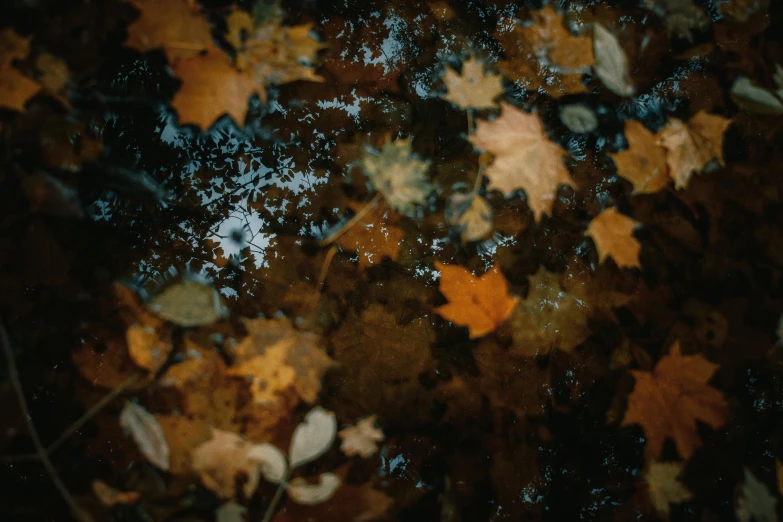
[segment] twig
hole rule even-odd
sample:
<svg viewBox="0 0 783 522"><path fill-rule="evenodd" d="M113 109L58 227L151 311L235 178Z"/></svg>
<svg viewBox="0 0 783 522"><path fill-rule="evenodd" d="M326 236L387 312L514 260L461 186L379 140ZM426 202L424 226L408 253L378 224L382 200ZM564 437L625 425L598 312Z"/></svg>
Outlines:
<svg viewBox="0 0 783 522"><path fill-rule="evenodd" d="M367 204L356 213L357 214L338 230L325 239L319 242L319 246L327 246L336 240L349 230L349 229L355 225L370 211L381 198L381 194L377 193Z"/></svg>
<svg viewBox="0 0 783 522"><path fill-rule="evenodd" d="M269 522L271 519L275 509L281 498L289 479L290 475L290 471L287 471L284 479L280 482L278 487L269 505L262 521L263 522Z"/></svg>
<svg viewBox="0 0 783 522"><path fill-rule="evenodd" d="M324 259L317 283L316 288L316 296L320 295L331 263L334 257L337 252L337 246L332 246L327 253Z"/></svg>
<svg viewBox="0 0 783 522"><path fill-rule="evenodd" d="M38 436L26 401L7 333L3 322L0 318L0 342L6 358L9 375L14 389L31 438L41 461L51 479L63 498L70 508L74 517L83 522L89 522L89 518L79 507L59 477L46 452Z"/></svg>

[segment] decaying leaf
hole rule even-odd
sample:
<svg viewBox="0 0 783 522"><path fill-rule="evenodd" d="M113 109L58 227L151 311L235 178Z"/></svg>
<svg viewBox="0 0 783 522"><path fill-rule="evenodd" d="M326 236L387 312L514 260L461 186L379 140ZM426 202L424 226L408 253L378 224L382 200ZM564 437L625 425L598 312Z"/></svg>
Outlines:
<svg viewBox="0 0 783 522"><path fill-rule="evenodd" d="M498 106L494 100L504 92L500 76L496 74L485 74L483 65L476 57L472 57L463 62L461 75L453 69L447 66L443 81L447 88L447 93L443 96L444 100L451 102L462 110L477 109L489 109Z"/></svg>
<svg viewBox="0 0 783 522"><path fill-rule="evenodd" d="M40 53L36 59L36 69L39 74L38 79L45 90L65 107L70 109L70 103L67 97L67 89L70 78L70 73L67 64L60 58L48 53Z"/></svg>
<svg viewBox="0 0 783 522"><path fill-rule="evenodd" d="M737 490L735 493L735 513L739 522L778 522L776 510L777 498L771 494L766 485L755 477L747 467L744 471L744 483L737 485Z"/></svg>
<svg viewBox="0 0 783 522"><path fill-rule="evenodd" d="M555 97L586 91L581 79L595 61L590 36L572 36L564 26L562 17L548 4L543 9L533 12L531 24L515 24L510 28L502 25L495 31L495 36L503 46L505 58L497 64L508 78L520 82L529 90L540 89Z"/></svg>
<svg viewBox="0 0 783 522"><path fill-rule="evenodd" d="M595 244L599 255L599 262L604 262L610 255L618 267L640 267L639 254L642 246L637 239L633 237L633 231L640 223L618 212L616 208L611 207L604 210L590 222L585 235L591 237Z"/></svg>
<svg viewBox="0 0 783 522"><path fill-rule="evenodd" d="M120 425L130 433L142 454L152 464L163 470L169 470L169 463L170 451L161 426L155 416L142 407L132 402L126 402L119 418Z"/></svg>
<svg viewBox="0 0 783 522"><path fill-rule="evenodd" d="M140 500L140 495L136 492L123 492L113 488L101 480L94 480L91 485L94 493L100 502L105 506L113 506L119 504L135 504Z"/></svg>
<svg viewBox="0 0 783 522"><path fill-rule="evenodd" d="M376 416L374 415L359 421L356 425L344 429L339 432L339 435L342 440L341 445L341 450L345 455L350 457L358 455L363 458L367 458L375 454L378 450L376 443L384 440L384 435L382 430L375 427Z"/></svg>
<svg viewBox="0 0 783 522"><path fill-rule="evenodd" d="M668 123L657 133L658 143L666 149L666 157L670 177L675 181L675 188L681 189L686 187L693 173L702 171L713 159L723 166L723 142L725 132L731 123L731 120L700 111L690 119L687 124L677 118L669 118Z"/></svg>
<svg viewBox="0 0 783 522"><path fill-rule="evenodd" d="M559 114L561 120L566 127L573 132L582 134L594 131L598 125L598 120L594 111L586 105L579 103L576 103L563 106Z"/></svg>
<svg viewBox="0 0 783 522"><path fill-rule="evenodd" d="M162 293L155 297L149 305L150 309L161 317L175 324L185 327L205 326L214 323L224 316L226 311L221 302L219 293L211 286L193 281L183 281L183 282L169 286Z"/></svg>
<svg viewBox="0 0 783 522"><path fill-rule="evenodd" d="M665 187L671 179L668 174L665 150L657 144L655 135L646 128L641 122L629 120L625 122L625 135L628 142L628 149L620 152L609 154L617 166L618 175L630 181L633 185L633 194L653 193Z"/></svg>
<svg viewBox="0 0 783 522"><path fill-rule="evenodd" d="M377 205L370 210L356 223L335 241L342 248L350 251L357 250L359 266L366 268L378 264L386 257L392 260L396 260L398 256L400 243L405 235L402 230L394 225L398 217L395 212L381 205ZM357 213L363 210L364 205L350 201L348 206Z"/></svg>
<svg viewBox="0 0 783 522"><path fill-rule="evenodd" d="M195 56L212 45L212 37L209 23L198 10L198 3L187 0L128 0L140 12L140 16L128 27L128 37L124 44L143 53L157 49L163 49L170 63L174 64L181 59Z"/></svg>
<svg viewBox="0 0 783 522"><path fill-rule="evenodd" d="M693 498L693 495L679 479L679 477L682 472L682 463L676 462L656 462L654 461L649 463L644 479L647 485L651 503L661 517L668 518L671 504L676 504L684 502Z"/></svg>
<svg viewBox="0 0 783 522"><path fill-rule="evenodd" d="M622 425L638 424L643 427L646 439L645 452L646 459L654 459L660 456L666 438L672 438L681 457L687 460L702 443L697 431L696 420L701 421L716 429L724 424L728 415L728 407L721 392L707 384L718 366L698 355L682 356L677 341L668 355L662 357L652 371L631 371L637 382L628 399L628 407Z"/></svg>
<svg viewBox="0 0 783 522"><path fill-rule="evenodd" d="M424 204L432 188L427 178L427 172L429 168L429 162L418 159L412 152L412 143L410 139L400 139L393 141L387 141L379 153L369 151L364 154L361 161L363 169L373 185L384 197L389 205L398 212L405 214L411 212L416 204Z"/></svg>
<svg viewBox="0 0 783 522"><path fill-rule="evenodd" d="M634 89L629 76L627 58L616 36L601 24L595 23L594 28L593 44L595 59L594 70L597 76L610 91L619 96L628 97L633 95Z"/></svg>
<svg viewBox="0 0 783 522"><path fill-rule="evenodd" d="M490 181L488 189L497 189L508 197L517 189L523 189L526 193L528 205L537 221L545 214L551 214L558 185L574 186L563 161L563 156L567 153L561 147L548 139L538 115L528 113L501 101L501 115L493 121L478 121L475 133L468 138L476 148L488 151L494 155L495 159L485 172Z"/></svg>
<svg viewBox="0 0 783 522"><path fill-rule="evenodd" d="M663 20L666 30L669 35L673 35L687 39L689 41L693 41L692 29L701 29L705 27L709 19L703 8L695 4L693 0L644 0L643 6L653 11Z"/></svg>
<svg viewBox="0 0 783 522"><path fill-rule="evenodd" d="M474 193L456 193L451 196L446 212L447 221L459 231L462 242L467 243L481 240L487 237L493 230L492 209L484 198Z"/></svg>
<svg viewBox="0 0 783 522"><path fill-rule="evenodd" d="M317 484L312 484L301 478L296 478L290 481L286 487L286 491L289 497L296 502L303 505L314 505L322 503L330 499L335 493L342 483L341 478L333 473L326 473L319 475Z"/></svg>
<svg viewBox="0 0 783 522"><path fill-rule="evenodd" d="M306 415L304 421L297 426L292 437L289 453L289 463L291 468L313 461L328 451L333 442L337 432L337 424L335 414L317 406Z"/></svg>
<svg viewBox="0 0 783 522"><path fill-rule="evenodd" d="M458 325L468 327L471 340L483 336L495 330L507 319L518 302L518 298L509 296L507 282L498 268L494 267L481 276L475 277L467 268L456 265L446 265L436 261L435 266L441 273L439 290L449 302L435 309L436 313L445 319Z"/></svg>
<svg viewBox="0 0 783 522"><path fill-rule="evenodd" d="M229 501L221 505L215 511L215 518L216 522L246 522L245 514L247 513L247 508L233 501Z"/></svg>
<svg viewBox="0 0 783 522"><path fill-rule="evenodd" d="M27 58L29 51L31 38L24 38L20 36L11 28L5 28L0 33L0 107L18 111L24 111L24 105L41 90L41 85L23 74L13 65L13 61Z"/></svg>

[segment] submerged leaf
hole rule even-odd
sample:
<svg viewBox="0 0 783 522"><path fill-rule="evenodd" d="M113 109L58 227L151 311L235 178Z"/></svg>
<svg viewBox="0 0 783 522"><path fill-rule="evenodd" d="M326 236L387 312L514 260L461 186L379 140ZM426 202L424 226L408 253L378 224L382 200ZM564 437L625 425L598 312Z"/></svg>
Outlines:
<svg viewBox="0 0 783 522"><path fill-rule="evenodd" d="M463 243L478 241L487 237L493 231L492 209L484 198L474 193L456 193L452 196L446 211L447 221L458 230Z"/></svg>
<svg viewBox="0 0 783 522"><path fill-rule="evenodd" d="M425 203L427 197L433 188L429 182L426 175L429 168L429 162L421 160L413 155L412 142L408 139L400 139L385 143L380 153L366 152L361 161L366 174L375 188L381 193L392 208L403 214L413 211L415 205Z"/></svg>
<svg viewBox="0 0 783 522"><path fill-rule="evenodd" d="M302 478L296 478L291 481L286 488L289 498L298 503L304 505L313 505L322 503L330 499L340 486L342 482L340 478L333 473L324 473L319 476L319 480L317 484L311 484Z"/></svg>
<svg viewBox="0 0 783 522"><path fill-rule="evenodd" d="M170 450L158 420L144 408L132 402L126 402L119 418L120 425L130 433L142 454L152 464L163 470L169 470Z"/></svg>
<svg viewBox="0 0 783 522"><path fill-rule="evenodd" d="M463 110L476 109L489 109L498 106L494 100L504 92L500 76L495 74L486 75L483 70L484 65L473 57L463 62L461 75L453 69L447 66L443 81L447 88L447 92L442 98Z"/></svg>
<svg viewBox="0 0 783 522"><path fill-rule="evenodd" d="M185 327L192 327L209 325L221 319L225 314L225 310L221 302L219 293L210 286L192 281L186 281L168 287L149 304L149 308L163 318L175 324Z"/></svg>
<svg viewBox="0 0 783 522"><path fill-rule="evenodd" d="M289 459L290 467L294 468L312 461L316 459L328 451L333 442L337 432L337 424L335 414L317 406L309 412L294 431L289 452Z"/></svg>
<svg viewBox="0 0 783 522"><path fill-rule="evenodd" d="M682 472L682 463L676 462L651 462L645 474L645 478L651 502L658 513L663 517L668 518L671 504L678 504L684 502L693 498L693 495L679 479L679 476Z"/></svg>
<svg viewBox="0 0 783 522"><path fill-rule="evenodd" d="M642 246L637 239L633 237L633 231L638 227L639 223L630 218L619 213L616 208L612 207L604 210L591 221L585 234L593 239L599 255L599 262L603 262L607 257L611 256L619 267L640 267L639 254Z"/></svg>
<svg viewBox="0 0 783 522"><path fill-rule="evenodd" d="M608 89L619 96L628 97L633 95L634 89L629 76L627 58L616 36L597 22L594 26L594 38L593 42L595 58L594 71Z"/></svg>
<svg viewBox="0 0 783 522"><path fill-rule="evenodd" d="M735 513L739 522L778 522L776 510L777 498L771 494L766 485L752 474L748 468L744 469L744 483L737 486L738 492L735 496Z"/></svg>
<svg viewBox="0 0 783 522"><path fill-rule="evenodd" d="M356 426L349 427L340 431L339 435L342 440L340 449L345 455L349 457L358 455L363 458L367 458L375 454L378 450L376 443L382 441L384 437L383 431L375 427L376 416L374 415L361 420Z"/></svg>
<svg viewBox="0 0 783 522"><path fill-rule="evenodd" d="M625 133L628 144L628 149L620 152L609 154L617 166L618 175L630 181L633 185L633 194L655 193L665 187L671 179L668 174L665 149L658 145L654 134L647 129L641 122L629 120L625 122Z"/></svg>

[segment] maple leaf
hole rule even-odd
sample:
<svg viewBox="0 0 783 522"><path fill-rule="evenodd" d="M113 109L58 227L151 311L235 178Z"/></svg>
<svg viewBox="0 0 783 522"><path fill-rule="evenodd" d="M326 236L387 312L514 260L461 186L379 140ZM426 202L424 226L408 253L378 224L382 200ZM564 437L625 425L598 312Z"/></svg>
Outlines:
<svg viewBox="0 0 783 522"><path fill-rule="evenodd" d="M367 458L375 454L378 450L376 443L384 440L384 435L382 430L375 427L376 416L374 415L359 421L356 425L344 429L339 432L339 435L342 440L341 447L341 451L348 457L357 455L363 458Z"/></svg>
<svg viewBox="0 0 783 522"><path fill-rule="evenodd" d="M489 235L493 229L492 210L484 198L474 193L455 193L450 200L446 212L447 221L459 231L463 244L468 242L481 240Z"/></svg>
<svg viewBox="0 0 783 522"><path fill-rule="evenodd" d="M197 8L198 4L190 0L127 0L140 12L140 16L128 26L128 36L124 44L143 53L163 48L169 63L174 64L181 59L193 57L212 46L212 38L209 24Z"/></svg>
<svg viewBox="0 0 783 522"><path fill-rule="evenodd" d="M617 153L611 153L610 156L617 166L618 174L633 184L633 194L654 193L665 187L671 179L668 174L665 149L658 145L655 136L640 121L625 121L625 135L628 142L628 149Z"/></svg>
<svg viewBox="0 0 783 522"><path fill-rule="evenodd" d="M229 370L229 374L248 377L252 383L251 391L256 402L262 404L273 404L282 402L281 393L288 389L294 389L301 399L307 402L314 402L320 390L320 380L323 375L335 363L316 345L318 338L313 333L296 331L285 317L275 319L248 319L244 322L249 335L235 348L235 366Z"/></svg>
<svg viewBox="0 0 783 522"><path fill-rule="evenodd" d="M722 149L725 131L731 125L731 120L700 111L686 123L676 118L669 118L668 123L657 133L657 142L666 149L667 164L669 168L669 174L675 183L675 188L680 189L686 187L693 173L700 171L713 160L717 160L720 165L724 165Z"/></svg>
<svg viewBox="0 0 783 522"><path fill-rule="evenodd" d="M399 139L394 141L386 141L379 154L368 150L361 158L362 167L373 185L384 197L389 205L397 211L404 214L412 211L415 205L424 203L432 188L426 176L430 163L419 159L412 153L412 143L410 139Z"/></svg>
<svg viewBox="0 0 783 522"><path fill-rule="evenodd" d="M528 89L542 89L554 97L583 92L582 77L595 61L591 38L587 36L573 36L563 25L562 17L550 6L546 6L542 9L534 12L531 25L522 26L516 24L509 30L507 26L502 26L495 32L495 36L503 46L506 59L497 64L507 77L522 82Z"/></svg>
<svg viewBox="0 0 783 522"><path fill-rule="evenodd" d="M684 502L693 498L693 494L687 488L679 479L679 476L682 472L682 463L678 462L651 462L649 465L644 477L652 505L660 515L668 519L671 504L676 504Z"/></svg>
<svg viewBox="0 0 783 522"><path fill-rule="evenodd" d="M463 62L461 75L448 66L442 79L447 88L447 93L441 97L463 110L476 109L488 109L493 108L497 105L493 100L504 92L500 76L495 74L484 75L483 64L474 57Z"/></svg>
<svg viewBox="0 0 783 522"><path fill-rule="evenodd" d="M72 108L67 97L67 87L70 80L70 74L67 64L60 58L48 53L40 53L36 59L36 68L39 73L39 80L44 89L67 109Z"/></svg>
<svg viewBox="0 0 783 522"><path fill-rule="evenodd" d="M687 460L702 443L697 431L696 419L716 429L726 423L728 408L722 393L707 384L718 366L698 355L688 356L681 355L679 342L675 342L667 356L663 356L652 371L631 371L637 382L628 399L628 407L622 425L638 424L643 427L646 439L645 453L646 459L654 459L660 455L666 438L672 438L681 457Z"/></svg>
<svg viewBox="0 0 783 522"><path fill-rule="evenodd" d="M487 189L497 189L508 196L518 189L524 189L528 203L537 222L542 215L551 213L558 185L574 186L563 161L565 150L548 139L538 116L528 113L501 101L501 116L492 121L478 121L475 133L469 136L469 140L476 148L488 151L494 155L495 159L485 172L490 181Z"/></svg>
<svg viewBox="0 0 783 522"><path fill-rule="evenodd" d="M643 5L644 7L653 11L663 19L667 34L674 35L693 41L693 36L691 32L694 29L702 29L708 23L709 19L703 8L694 4L693 0L644 0Z"/></svg>
<svg viewBox="0 0 783 522"><path fill-rule="evenodd" d="M449 302L435 309L436 313L445 319L458 325L468 327L471 340L483 336L497 329L509 316L518 302L518 298L509 296L507 282L497 267L493 267L480 277L475 277L467 268L456 265L446 265L436 261L435 265L441 274L439 290Z"/></svg>
<svg viewBox="0 0 783 522"><path fill-rule="evenodd" d="M236 69L227 55L213 46L206 54L181 60L173 67L174 73L183 82L170 104L178 113L180 125L194 124L205 132L222 114L228 114L240 128L244 123L248 108L248 101L252 94L261 92L252 78L247 74Z"/></svg>
<svg viewBox="0 0 783 522"><path fill-rule="evenodd" d="M405 235L401 229L393 225L397 220L398 216L392 211L387 210L380 206L374 206L355 224L335 241L343 249L351 251L358 251L358 261L360 267L365 268L380 263L385 256L394 261L398 258L400 244ZM349 202L348 206L355 212L360 212L365 205L356 202Z"/></svg>
<svg viewBox="0 0 783 522"><path fill-rule="evenodd" d="M599 255L599 262L604 262L609 255L613 258L618 267L640 267L639 254L642 246L637 239L633 237L633 231L640 224L630 218L619 213L613 206L604 210L590 222L585 234L593 239Z"/></svg>
<svg viewBox="0 0 783 522"><path fill-rule="evenodd" d="M20 112L24 110L24 105L41 90L41 85L23 74L12 64L15 59L23 59L28 56L31 37L22 39L13 29L7 28L0 31L0 106Z"/></svg>

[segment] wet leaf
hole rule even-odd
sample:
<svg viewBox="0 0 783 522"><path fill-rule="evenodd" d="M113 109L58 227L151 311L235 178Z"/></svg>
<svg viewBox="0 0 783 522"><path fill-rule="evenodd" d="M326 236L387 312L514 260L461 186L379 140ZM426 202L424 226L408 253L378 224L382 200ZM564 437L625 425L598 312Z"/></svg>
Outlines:
<svg viewBox="0 0 783 522"><path fill-rule="evenodd" d="M153 299L149 305L150 309L161 317L175 324L185 327L192 327L209 325L221 319L225 314L225 310L221 302L220 296L216 290L210 286L192 281L186 281L167 287L164 291Z"/></svg>
<svg viewBox="0 0 783 522"><path fill-rule="evenodd" d="M340 449L345 455L349 457L358 455L363 458L367 458L375 454L378 450L376 443L384 440L384 435L382 430L375 427L376 416L374 415L359 421L356 425L344 429L339 432L339 435L342 440Z"/></svg>
<svg viewBox="0 0 783 522"><path fill-rule="evenodd" d="M629 76L627 58L616 36L601 24L595 23L594 28L593 44L595 59L594 70L597 76L610 91L619 96L628 97L634 95L634 88Z"/></svg>
<svg viewBox="0 0 783 522"><path fill-rule="evenodd" d="M489 109L498 106L493 100L504 93L500 75L494 74L485 74L483 64L474 56L462 63L462 71L460 75L452 68L447 66L443 81L447 88L447 93L443 95L443 99L452 103L462 110L477 109Z"/></svg>
<svg viewBox="0 0 783 522"><path fill-rule="evenodd" d="M233 501L231 501L221 505L215 511L215 522L245 522L246 518L247 508Z"/></svg>
<svg viewBox="0 0 783 522"><path fill-rule="evenodd" d="M398 139L394 141L387 141L379 153L368 151L362 156L361 163L364 170L373 185L384 197L389 205L395 210L404 214L411 212L415 205L424 204L432 188L427 178L427 172L429 168L429 162L418 159L412 152L412 142L408 139Z"/></svg>
<svg viewBox="0 0 783 522"><path fill-rule="evenodd" d="M728 407L721 392L707 384L717 367L699 355L683 356L680 352L679 343L674 343L669 354L661 358L652 371L631 371L637 382L628 399L628 407L622 425L638 424L643 427L646 439L645 454L646 459L654 459L659 456L666 438L673 439L681 457L687 460L702 443L697 431L696 419L716 429L726 422L728 415Z"/></svg>
<svg viewBox="0 0 783 522"><path fill-rule="evenodd" d="M135 363L140 367L152 373L157 372L168 359L173 349L173 345L170 338L170 332L166 331L162 328L163 336L154 326L138 324L134 324L129 327L126 332L126 340L129 354Z"/></svg>
<svg viewBox="0 0 783 522"><path fill-rule="evenodd" d="M143 456L152 464L163 470L169 470L170 450L158 420L144 408L132 402L126 402L119 418L120 425L131 434Z"/></svg>
<svg viewBox="0 0 783 522"><path fill-rule="evenodd" d="M439 290L449 302L435 309L436 313L445 319L458 325L467 327L471 339L484 336L498 328L510 315L517 303L518 298L509 296L507 282L498 268L494 267L481 276L475 277L467 268L455 265L445 265L436 261L436 267L441 273Z"/></svg>
<svg viewBox="0 0 783 522"><path fill-rule="evenodd" d="M668 518L671 504L678 504L684 502L693 498L693 495L679 479L679 477L682 472L682 463L676 462L653 462L649 463L648 468L645 474L645 480L652 505L656 510L660 516Z"/></svg>
<svg viewBox="0 0 783 522"><path fill-rule="evenodd" d="M336 475L332 473L324 473L318 476L318 484L312 484L301 478L296 478L290 481L286 488L289 498L298 503L304 505L313 505L323 503L331 498L342 483L341 479Z"/></svg>
<svg viewBox="0 0 783 522"><path fill-rule="evenodd" d="M140 495L136 492L123 492L112 487L100 480L94 480L91 485L94 493L100 502L105 506L113 506L119 504L136 504L140 499Z"/></svg>
<svg viewBox="0 0 783 522"><path fill-rule="evenodd" d="M260 462L261 472L265 479L273 483L278 483L282 482L286 479L288 468L286 457L278 448L270 444L265 443L253 445L248 452L249 459Z"/></svg>
<svg viewBox="0 0 783 522"><path fill-rule="evenodd" d="M526 192L528 205L533 212L536 221L540 221L542 214L551 214L558 185L574 186L563 161L563 156L567 153L560 146L549 140L537 115L527 113L501 101L501 116L492 121L478 121L475 133L468 138L476 148L492 153L495 159L485 172L490 181L487 190L497 189L509 198L515 190L522 189Z"/></svg>
<svg viewBox="0 0 783 522"><path fill-rule="evenodd" d="M448 222L458 230L463 244L484 239L493 231L492 209L484 198L474 193L456 193L451 196L446 212Z"/></svg>
<svg viewBox="0 0 783 522"><path fill-rule="evenodd" d="M783 113L783 99L775 92L753 85L749 79L745 77L739 77L732 86L730 93L733 101L747 110L763 114L779 114Z"/></svg>
<svg viewBox="0 0 783 522"><path fill-rule="evenodd" d="M752 474L748 468L744 469L744 483L737 485L737 491L735 494L735 513L739 522L775 522L778 520L776 510L777 499L770 492L766 485Z"/></svg>
<svg viewBox="0 0 783 522"><path fill-rule="evenodd" d="M21 181L22 187L33 211L38 211L62 217L84 218L84 212L77 192L58 179L42 171L24 176Z"/></svg>
<svg viewBox="0 0 783 522"><path fill-rule="evenodd" d="M668 174L665 149L658 145L654 134L647 130L641 122L629 120L625 122L625 133L628 144L628 149L620 152L609 154L617 166L618 174L633 184L633 194L655 193L665 187L671 179Z"/></svg>
<svg viewBox="0 0 783 522"><path fill-rule="evenodd" d="M364 268L378 264L386 257L395 261L398 257L400 244L405 236L404 232L393 224L399 219L397 214L380 206L374 206L354 225L336 240L337 244L343 249L351 251L358 251L358 265ZM359 203L351 202L347 205L356 213L361 212L365 205Z"/></svg>
<svg viewBox="0 0 783 522"><path fill-rule="evenodd" d="M200 12L197 3L187 0L168 0L163 2L155 0L127 0L140 12L140 16L128 26L128 36L124 44L143 53L157 49L163 49L170 63L174 64L181 59L194 57L200 52L212 46L212 37L209 23Z"/></svg>
<svg viewBox="0 0 783 522"><path fill-rule="evenodd" d="M662 18L668 34L687 39L689 41L693 41L692 30L705 28L709 20L703 8L697 5L691 0L644 0L643 6L652 10Z"/></svg>
<svg viewBox="0 0 783 522"><path fill-rule="evenodd" d="M639 223L619 213L614 206L604 210L590 222L585 235L591 237L595 244L599 255L599 262L604 262L607 257L612 257L618 267L636 267L641 268L639 257L641 245L637 239L632 236Z"/></svg>
<svg viewBox="0 0 783 522"><path fill-rule="evenodd" d="M5 28L0 33L0 107L22 112L25 104L41 90L41 85L23 74L12 64L14 60L27 58L31 38L24 38L20 36L11 28Z"/></svg>
<svg viewBox="0 0 783 522"><path fill-rule="evenodd" d="M561 120L566 127L573 132L578 133L589 133L595 130L598 125L598 120L596 115L591 108L583 104L568 104L561 108L559 115Z"/></svg>
<svg viewBox="0 0 783 522"><path fill-rule="evenodd" d="M294 431L289 452L289 459L290 467L294 468L312 461L324 454L331 447L337 432L337 424L335 414L317 406L309 412Z"/></svg>

